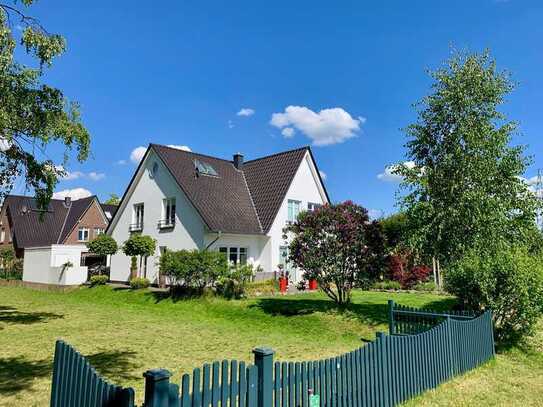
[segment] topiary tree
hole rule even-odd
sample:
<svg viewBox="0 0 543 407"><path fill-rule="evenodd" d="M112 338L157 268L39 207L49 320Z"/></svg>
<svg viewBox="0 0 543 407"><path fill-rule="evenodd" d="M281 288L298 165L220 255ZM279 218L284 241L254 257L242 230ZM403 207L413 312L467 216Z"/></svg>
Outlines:
<svg viewBox="0 0 543 407"><path fill-rule="evenodd" d="M104 268L107 263L107 256L115 254L118 250L118 246L116 241L109 235L102 234L86 244L90 252L100 256L104 256ZM99 274L101 274L101 270L100 268Z"/></svg>
<svg viewBox="0 0 543 407"><path fill-rule="evenodd" d="M297 267L304 269L304 278L317 280L319 287L332 299L339 305L349 303L351 289L358 283L374 279L379 273L384 264L384 240L380 225L377 221L369 221L367 209L348 201L343 203L334 205L325 205L314 211L301 212L297 221L285 229L285 240L288 233L292 233L293 237L290 247L289 260Z"/></svg>
<svg viewBox="0 0 543 407"><path fill-rule="evenodd" d="M153 255L156 249L156 240L149 236L148 235L134 234L128 240L124 242L122 249L123 253L128 256L139 256L139 267L138 276L141 276L142 262L144 259L144 268L143 277L146 278L147 266L147 258L152 255Z"/></svg>

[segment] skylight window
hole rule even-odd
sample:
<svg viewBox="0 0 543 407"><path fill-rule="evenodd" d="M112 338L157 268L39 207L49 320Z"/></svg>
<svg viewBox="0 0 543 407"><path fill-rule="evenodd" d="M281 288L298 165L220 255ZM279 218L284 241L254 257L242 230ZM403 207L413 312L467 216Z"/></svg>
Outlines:
<svg viewBox="0 0 543 407"><path fill-rule="evenodd" d="M195 167L199 174L215 176L218 176L218 174L214 168L208 163L198 160L194 160L194 163Z"/></svg>

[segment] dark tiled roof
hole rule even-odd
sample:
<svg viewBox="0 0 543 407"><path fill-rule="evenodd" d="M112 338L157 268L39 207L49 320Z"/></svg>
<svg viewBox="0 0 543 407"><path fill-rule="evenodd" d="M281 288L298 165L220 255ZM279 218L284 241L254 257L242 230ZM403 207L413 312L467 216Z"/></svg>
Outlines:
<svg viewBox="0 0 543 407"><path fill-rule="evenodd" d="M158 155L162 159L181 188L198 212L210 230L228 233L253 234L259 234L263 232L246 183L243 172L236 169L231 161L216 158L159 145L151 145ZM194 162L195 158L212 166L218 172L218 177L198 174L196 170Z"/></svg>
<svg viewBox="0 0 543 407"><path fill-rule="evenodd" d="M47 246L62 243L96 197L94 196L72 201L69 208L65 206L64 200L59 200L55 199L51 200L47 210L43 212L43 218L39 219L41 211L38 210L34 198L24 196L8 195L3 204L7 209L11 223L14 236L14 242L18 248Z"/></svg>
<svg viewBox="0 0 543 407"><path fill-rule="evenodd" d="M180 150L155 144L150 145L164 162L185 194L192 203L204 221L211 230L227 233L260 234L268 232L278 212L290 185L303 158L310 149L306 147L269 156L246 162L242 171L237 170L231 161ZM218 172L218 177L202 175L196 172L194 162L195 158L210 165Z"/></svg>
<svg viewBox="0 0 543 407"><path fill-rule="evenodd" d="M111 214L111 218L108 218L108 222L109 221L115 216L115 214L118 208L118 205L106 204L100 204L101 207L104 212L104 213L108 212ZM107 218L107 213L106 216Z"/></svg>
<svg viewBox="0 0 543 407"><path fill-rule="evenodd" d="M309 147L305 147L299 149L276 154L258 159L246 162L244 166L244 171L248 186L259 216L262 227L265 232L269 231L301 162Z"/></svg>

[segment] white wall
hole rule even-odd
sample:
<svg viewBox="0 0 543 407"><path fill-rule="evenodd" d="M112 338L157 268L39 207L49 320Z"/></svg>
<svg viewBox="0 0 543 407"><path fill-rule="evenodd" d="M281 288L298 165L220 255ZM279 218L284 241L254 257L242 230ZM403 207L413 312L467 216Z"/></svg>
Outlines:
<svg viewBox="0 0 543 407"><path fill-rule="evenodd" d="M268 262L270 269L264 271L272 271L276 270L279 263L279 246L288 245L290 238L285 241L283 238L283 228L286 226L288 218L288 200L294 200L301 201L300 210L307 210L308 202L321 204L328 203L327 198L318 176L317 170L311 158L309 152L307 152L299 167L287 193L279 211L268 233L270 240L269 244L266 248L267 253L262 253L262 258L269 258ZM301 271L297 270L291 276L291 280L298 281L301 277Z"/></svg>
<svg viewBox="0 0 543 407"><path fill-rule="evenodd" d="M23 281L46 284L65 285L79 285L86 282L88 272L87 267L80 267L81 252L88 250L84 245L51 245L53 246L38 248L25 248L23 271ZM72 263L74 267L65 268L61 266L68 261Z"/></svg>
<svg viewBox="0 0 543 407"><path fill-rule="evenodd" d="M262 267L266 266L265 259L263 259L261 255L264 247L269 240L269 236L231 234L221 234L220 238L209 247L209 250L217 250L221 247L245 247L249 251L247 252L248 262L256 266L261 265ZM218 234L216 233L207 233L205 237L205 247L206 247L217 238Z"/></svg>
<svg viewBox="0 0 543 407"><path fill-rule="evenodd" d="M203 248L205 225L198 213L181 190L175 180L159 157L151 150L148 154L122 204L118 211L120 216L116 216L108 233L121 245L130 237L129 227L132 222L133 204L144 203L144 222L142 234L151 236L157 240L157 248L155 254L148 258L147 269L147 276L152 283L156 283L159 256L160 256L159 246L165 246L171 250ZM128 281L130 274L130 259L120 251L111 258L110 279L114 281ZM176 223L174 229L158 229L158 223L162 218L163 198L176 197ZM159 169L155 175L151 176L150 171L156 161Z"/></svg>

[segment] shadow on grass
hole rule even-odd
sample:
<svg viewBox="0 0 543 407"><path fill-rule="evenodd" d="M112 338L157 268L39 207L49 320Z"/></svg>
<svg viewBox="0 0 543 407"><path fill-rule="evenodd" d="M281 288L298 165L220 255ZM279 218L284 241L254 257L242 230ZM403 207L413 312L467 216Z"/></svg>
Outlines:
<svg viewBox="0 0 543 407"><path fill-rule="evenodd" d="M17 357L0 358L0 399L4 396L12 395L29 389L35 379L51 375L52 365L51 361L47 360L35 361L28 360L22 356L15 356Z"/></svg>
<svg viewBox="0 0 543 407"><path fill-rule="evenodd" d="M348 318L354 318L367 325L374 326L388 323L388 304L364 302L351 303L344 306L338 306L332 301L328 299L294 299L282 297L284 298L265 298L257 300L256 303L249 306L251 308L257 308L271 315L279 315L287 317L309 315L317 312L324 313L339 313ZM425 308L441 311L451 309L455 303L454 299L446 298L426 304Z"/></svg>
<svg viewBox="0 0 543 407"><path fill-rule="evenodd" d="M207 297L214 296L213 292L199 289L181 288L182 287L176 288L172 287L166 291L149 291L145 293L145 296L150 297L157 303L168 300L174 303L185 300L206 298Z"/></svg>
<svg viewBox="0 0 543 407"><path fill-rule="evenodd" d="M61 314L58 314L46 312L25 312L17 311L17 309L12 307L0 306L0 323L13 324L22 324L24 325L29 324L46 322L50 320L62 318L65 317Z"/></svg>
<svg viewBox="0 0 543 407"><path fill-rule="evenodd" d="M136 352L124 350L125 351L108 351L100 352L85 356L86 358L99 374L110 380L112 380L115 385L117 380L136 380L141 378L140 372L134 373L136 369L140 368L140 365L134 361L134 357L138 354Z"/></svg>

